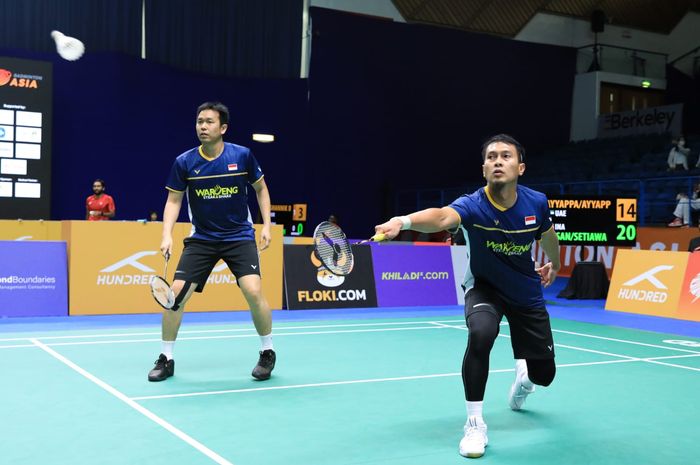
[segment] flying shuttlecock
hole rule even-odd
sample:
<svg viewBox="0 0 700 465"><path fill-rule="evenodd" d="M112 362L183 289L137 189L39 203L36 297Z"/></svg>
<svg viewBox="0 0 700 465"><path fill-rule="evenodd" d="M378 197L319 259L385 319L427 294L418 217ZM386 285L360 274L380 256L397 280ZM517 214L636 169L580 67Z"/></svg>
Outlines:
<svg viewBox="0 0 700 465"><path fill-rule="evenodd" d="M51 36L55 41L58 54L63 58L69 61L74 61L80 58L84 54L85 48L84 44L79 40L75 38L66 36L60 32L55 30L51 32Z"/></svg>

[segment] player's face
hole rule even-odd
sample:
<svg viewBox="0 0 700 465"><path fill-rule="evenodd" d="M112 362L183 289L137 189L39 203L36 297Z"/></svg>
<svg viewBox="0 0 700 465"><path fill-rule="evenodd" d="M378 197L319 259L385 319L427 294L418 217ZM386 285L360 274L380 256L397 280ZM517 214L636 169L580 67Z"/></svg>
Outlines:
<svg viewBox="0 0 700 465"><path fill-rule="evenodd" d="M104 185L103 187L102 183L96 182L94 182L92 187L94 195L99 195L103 193L104 191Z"/></svg>
<svg viewBox="0 0 700 465"><path fill-rule="evenodd" d="M482 167L484 176L488 184L504 184L517 182L518 177L524 173L525 168L525 164L519 162L519 157L515 146L502 142L495 142L487 146L484 163Z"/></svg>
<svg viewBox="0 0 700 465"><path fill-rule="evenodd" d="M197 135L201 143L215 143L220 141L227 128L227 124L221 125L220 122L220 116L218 111L208 109L200 112L197 118L196 126Z"/></svg>

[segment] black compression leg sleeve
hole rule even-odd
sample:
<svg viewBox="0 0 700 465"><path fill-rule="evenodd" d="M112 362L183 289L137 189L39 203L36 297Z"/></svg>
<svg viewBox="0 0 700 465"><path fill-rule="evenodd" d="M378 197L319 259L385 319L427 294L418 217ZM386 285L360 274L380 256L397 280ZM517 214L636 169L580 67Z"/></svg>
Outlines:
<svg viewBox="0 0 700 465"><path fill-rule="evenodd" d="M556 367L554 359L535 359L537 360L527 359L528 377L534 384L544 386L549 386L555 377L556 371Z"/></svg>
<svg viewBox="0 0 700 465"><path fill-rule="evenodd" d="M500 319L494 313L487 311L474 312L468 316L469 335L468 344L463 361L462 372L462 378L465 392L465 396L468 401L483 401L485 389L488 376L490 351L499 332L499 325Z"/></svg>

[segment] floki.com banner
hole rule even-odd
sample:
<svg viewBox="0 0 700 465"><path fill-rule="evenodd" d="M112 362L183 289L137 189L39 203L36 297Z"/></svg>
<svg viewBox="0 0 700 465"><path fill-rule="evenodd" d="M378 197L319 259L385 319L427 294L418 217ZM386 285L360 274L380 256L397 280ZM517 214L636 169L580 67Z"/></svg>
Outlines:
<svg viewBox="0 0 700 465"><path fill-rule="evenodd" d="M700 254L684 252L665 252L642 250L618 250L605 308L610 310L700 321Z"/></svg>
<svg viewBox="0 0 700 465"><path fill-rule="evenodd" d="M411 245L403 246L384 246L372 247L372 256L378 303L379 307L404 306L439 305L457 305L457 299L455 291L455 282L450 247L419 247Z"/></svg>
<svg viewBox="0 0 700 465"><path fill-rule="evenodd" d="M284 270L287 305L290 310L303 309L374 307L378 306L374 279L372 271L373 267L370 246L353 246L353 253L355 262L352 272L346 276L337 276L329 272L315 255L313 246L295 245L286 245L284 249Z"/></svg>

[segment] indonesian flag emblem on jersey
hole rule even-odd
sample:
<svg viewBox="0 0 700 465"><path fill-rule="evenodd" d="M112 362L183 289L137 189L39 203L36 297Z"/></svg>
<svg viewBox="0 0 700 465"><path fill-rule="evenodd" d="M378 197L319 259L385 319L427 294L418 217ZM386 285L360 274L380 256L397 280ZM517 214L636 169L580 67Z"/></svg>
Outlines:
<svg viewBox="0 0 700 465"><path fill-rule="evenodd" d="M536 223L536 217L535 215L531 215L529 216L525 216L524 219L525 225L532 225Z"/></svg>
<svg viewBox="0 0 700 465"><path fill-rule="evenodd" d="M238 163L231 163L233 164L228 164L228 171L236 171L238 169L237 164Z"/></svg>

